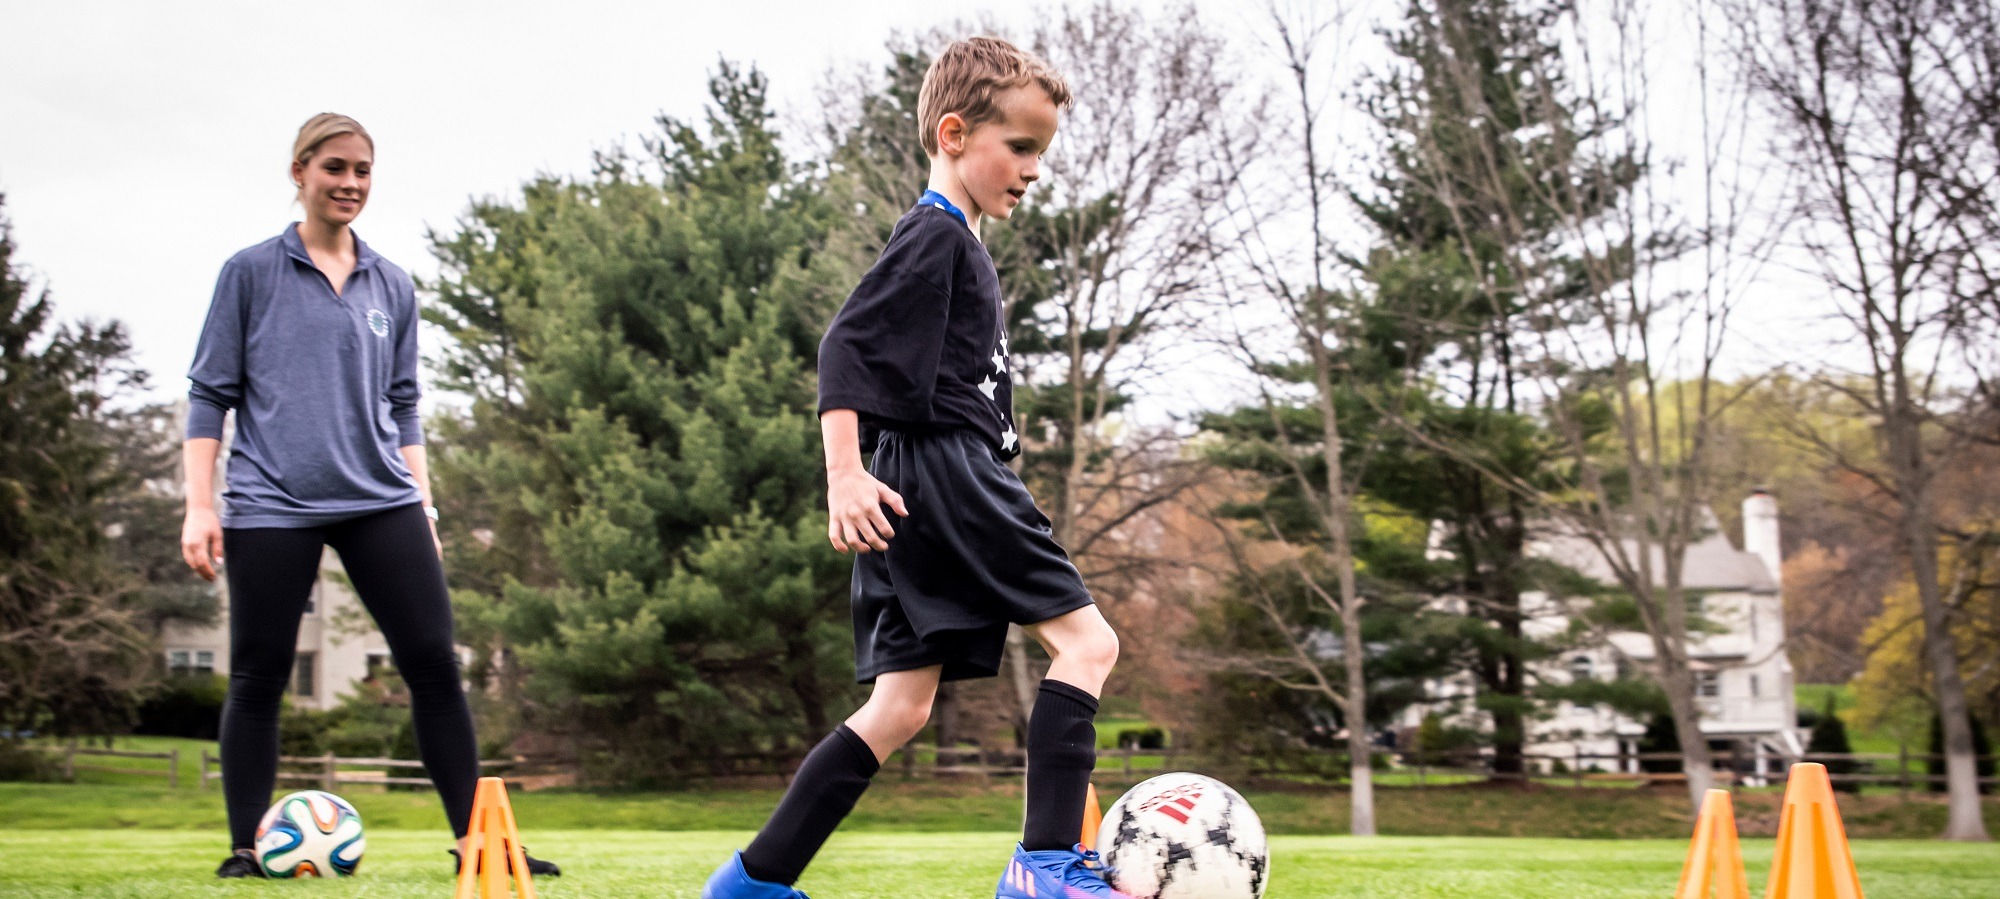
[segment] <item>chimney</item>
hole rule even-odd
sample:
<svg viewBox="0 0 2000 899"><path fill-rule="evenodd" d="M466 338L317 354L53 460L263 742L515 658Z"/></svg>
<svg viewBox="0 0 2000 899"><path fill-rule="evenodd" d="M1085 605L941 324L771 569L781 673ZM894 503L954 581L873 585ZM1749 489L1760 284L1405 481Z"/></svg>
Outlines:
<svg viewBox="0 0 2000 899"><path fill-rule="evenodd" d="M1743 544L1745 551L1757 556L1764 564L1775 582L1782 586L1782 561L1780 547L1778 510L1775 498L1765 489L1760 487L1753 490L1742 504L1743 530Z"/></svg>

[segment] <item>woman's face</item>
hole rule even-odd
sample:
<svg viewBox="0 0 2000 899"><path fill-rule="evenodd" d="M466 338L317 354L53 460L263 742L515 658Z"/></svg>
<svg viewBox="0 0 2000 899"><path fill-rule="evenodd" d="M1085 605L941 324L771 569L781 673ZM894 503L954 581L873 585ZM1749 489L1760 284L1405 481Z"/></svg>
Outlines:
<svg viewBox="0 0 2000 899"><path fill-rule="evenodd" d="M293 163L292 170L295 182L301 186L300 200L308 217L335 226L347 226L357 217L366 203L370 191L372 164L372 149L367 141L355 134L342 134L324 141L305 163Z"/></svg>

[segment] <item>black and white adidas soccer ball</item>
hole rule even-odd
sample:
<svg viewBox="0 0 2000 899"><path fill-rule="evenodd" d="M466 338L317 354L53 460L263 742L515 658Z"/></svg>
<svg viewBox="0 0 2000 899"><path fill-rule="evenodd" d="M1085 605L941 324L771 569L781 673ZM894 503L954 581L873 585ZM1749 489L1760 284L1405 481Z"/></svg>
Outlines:
<svg viewBox="0 0 2000 899"><path fill-rule="evenodd" d="M1138 899L1261 899L1270 872L1267 839L1258 816L1241 795L1215 779L1191 773L1172 773L1149 779L1124 794L1104 816L1097 843L1115 888Z"/></svg>

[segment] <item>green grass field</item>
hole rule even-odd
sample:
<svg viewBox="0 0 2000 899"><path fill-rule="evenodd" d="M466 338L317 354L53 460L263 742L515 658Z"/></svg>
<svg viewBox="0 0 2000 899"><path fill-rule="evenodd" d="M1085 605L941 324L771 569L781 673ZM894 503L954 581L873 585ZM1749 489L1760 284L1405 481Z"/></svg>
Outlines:
<svg viewBox="0 0 2000 899"><path fill-rule="evenodd" d="M1677 841L1583 841L1457 838L1350 837L1276 837L1269 899L1469 897L1660 897L1672 892L1685 846ZM360 876L327 882L218 882L211 877L221 839L213 832L46 830L0 832L0 895L12 897L196 897L272 895L382 899L448 896L452 880L444 841L436 832L373 830ZM839 834L799 886L820 899L909 899L916 896L975 899L990 896L1012 836L1002 833ZM547 897L637 897L693 899L710 868L748 837L745 832L538 831L530 828L523 838L536 853L561 862L565 876L536 882L538 892ZM1989 899L2000 891L2000 847L1880 841L1855 845L1864 887L1870 895L1895 899ZM1753 889L1761 885L1772 849L1768 840L1747 843Z"/></svg>
<svg viewBox="0 0 2000 899"><path fill-rule="evenodd" d="M1378 819L1386 836L1366 841L1344 837L1347 798L1341 791L1269 784L1245 791L1275 837L1271 899L1334 897L1651 897L1668 895L1676 880L1691 821L1676 790L1462 787L1379 790ZM225 845L220 789L194 787L201 742L120 738L120 749L183 748L183 787L169 790L162 777L80 771L76 784L0 783L0 897L141 897L307 894L320 898L447 896L451 880L442 813L430 791L343 787L370 827L364 874L344 882L220 883L210 875ZM564 865L566 877L537 885L548 897L694 897L709 870L761 823L780 793L768 787L659 793L556 791L517 794L512 798L530 848ZM1019 781L903 781L891 771L874 787L801 886L820 899L847 897L987 897L1009 849L1020 813ZM2000 844L1971 846L1928 841L1943 825L1943 808L1934 798L1840 797L1866 889L1875 897L2000 897ZM1771 791L1740 791L1736 801L1744 833L1767 836L1775 830L1778 795ZM1770 839L1749 839L1745 847L1753 888L1760 888L1773 851ZM164 763L120 759L108 764L158 768ZM1101 777L1099 787L1114 796L1125 785ZM1991 802L1987 819L2000 825L2000 802Z"/></svg>

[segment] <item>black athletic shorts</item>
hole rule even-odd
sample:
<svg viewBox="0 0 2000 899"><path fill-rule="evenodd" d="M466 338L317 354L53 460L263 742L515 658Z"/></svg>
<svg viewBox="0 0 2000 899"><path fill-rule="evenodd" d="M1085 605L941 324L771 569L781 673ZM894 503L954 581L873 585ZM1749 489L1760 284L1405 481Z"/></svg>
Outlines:
<svg viewBox="0 0 2000 899"><path fill-rule="evenodd" d="M1031 624L1049 620L1093 603L1075 566L1052 537L1051 526L1019 479L981 435L968 429L931 432L883 431L871 464L871 474L901 495L910 514L906 519L885 510L895 530L887 551L855 555L852 595L858 681L871 684L882 673L942 665L944 681L997 675L1009 623Z"/></svg>

